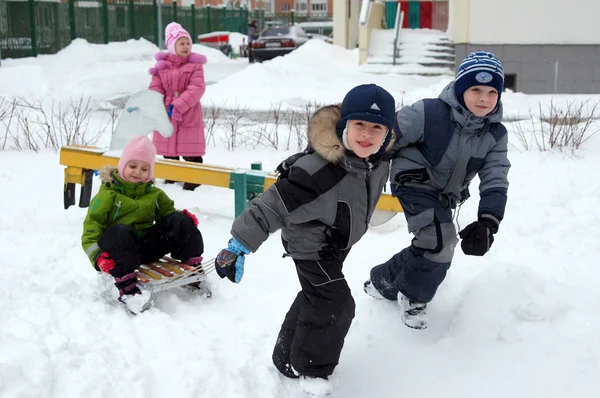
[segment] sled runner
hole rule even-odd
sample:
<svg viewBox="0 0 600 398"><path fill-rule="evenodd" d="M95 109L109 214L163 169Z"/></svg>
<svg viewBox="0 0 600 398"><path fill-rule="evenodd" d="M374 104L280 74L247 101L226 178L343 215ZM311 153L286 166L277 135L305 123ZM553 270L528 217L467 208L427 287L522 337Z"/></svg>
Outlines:
<svg viewBox="0 0 600 398"><path fill-rule="evenodd" d="M214 259L210 260L197 266L191 266L166 256L159 260L149 264L143 264L136 270L137 284L142 292L142 296L146 296L148 300L135 310L129 307L129 299L136 296L127 297L126 299L119 298L119 301L131 312L135 314L143 312L149 309L153 306L156 296L158 292L179 287L183 288L191 292L208 298L212 296L212 291L208 288L206 275L215 269Z"/></svg>

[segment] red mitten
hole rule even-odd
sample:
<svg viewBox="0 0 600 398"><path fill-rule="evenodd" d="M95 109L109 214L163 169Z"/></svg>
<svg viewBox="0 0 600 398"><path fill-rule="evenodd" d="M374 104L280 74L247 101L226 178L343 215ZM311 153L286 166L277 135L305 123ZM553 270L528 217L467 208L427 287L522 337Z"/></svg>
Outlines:
<svg viewBox="0 0 600 398"><path fill-rule="evenodd" d="M195 226L196 227L197 227L199 222L197 218L194 214L190 212L186 209L184 209L183 212L186 215L191 218Z"/></svg>
<svg viewBox="0 0 600 398"><path fill-rule="evenodd" d="M115 265L115 261L111 258L110 257L108 252L102 252L96 261L96 263L98 267L101 271L106 273L109 274L113 270Z"/></svg>

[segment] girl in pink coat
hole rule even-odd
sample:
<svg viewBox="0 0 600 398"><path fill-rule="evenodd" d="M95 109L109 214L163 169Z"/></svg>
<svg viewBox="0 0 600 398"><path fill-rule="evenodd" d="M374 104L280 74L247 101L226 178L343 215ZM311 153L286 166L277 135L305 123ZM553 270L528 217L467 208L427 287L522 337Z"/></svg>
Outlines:
<svg viewBox="0 0 600 398"><path fill-rule="evenodd" d="M165 106L174 127L174 134L168 138L164 138L156 131L153 135L153 142L157 150L157 154L162 155L167 159L179 160L180 155L187 161L202 163L206 148L203 115L200 100L206 89L203 67L207 62L206 56L191 52L191 35L177 23L173 22L167 25L165 32L165 41L168 52L158 52L155 57L157 61L156 65L148 71L153 76L149 88L164 95ZM183 189L188 190L193 190L199 185L185 183ZM168 179L166 183L174 183Z"/></svg>

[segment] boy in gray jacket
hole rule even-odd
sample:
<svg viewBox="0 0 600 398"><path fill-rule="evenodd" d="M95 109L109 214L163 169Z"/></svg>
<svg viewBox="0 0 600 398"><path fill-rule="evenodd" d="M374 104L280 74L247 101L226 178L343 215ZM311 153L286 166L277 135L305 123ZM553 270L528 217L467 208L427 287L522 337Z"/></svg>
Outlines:
<svg viewBox="0 0 600 398"><path fill-rule="evenodd" d="M257 250L270 234L280 229L286 255L294 259L301 288L284 320L276 342L272 358L276 367L286 377L299 378L304 391L318 394L331 392L331 385L327 379L338 363L344 341L355 314L355 304L342 270L344 260L352 246L360 240L367 230L369 222L389 175L389 162L382 160L384 153L392 145L395 99L381 87L370 84L355 87L345 96L342 106L327 106L315 112L308 126L308 149L285 160L278 168L280 175L278 181L250 204L249 208L233 222L229 246L216 257L216 269L219 275L238 283L243 275L244 255Z"/></svg>
<svg viewBox="0 0 600 398"><path fill-rule="evenodd" d="M480 199L477 220L459 232L463 252L468 255L483 256L490 248L503 218L507 200L509 161L507 157L507 132L502 123L502 107L500 99L504 83L503 67L493 53L478 51L469 55L459 66L455 80L446 87L437 99L424 99L410 106L403 107L396 115L395 133L398 138L392 149L393 157L390 177L393 195L399 198L407 220L408 230L415 235L411 245L398 253L385 263L373 268L364 290L373 297L399 301L402 310L401 319L410 328L423 329L427 327L426 309L446 275L451 263L458 240L451 211L468 199L470 182L477 173L480 179Z"/></svg>

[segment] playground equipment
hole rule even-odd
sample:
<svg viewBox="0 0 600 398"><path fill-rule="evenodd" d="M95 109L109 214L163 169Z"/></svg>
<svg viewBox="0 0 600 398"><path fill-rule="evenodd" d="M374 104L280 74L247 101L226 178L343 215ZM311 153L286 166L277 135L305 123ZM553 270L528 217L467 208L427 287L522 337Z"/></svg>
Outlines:
<svg viewBox="0 0 600 398"><path fill-rule="evenodd" d="M262 171L262 163L253 163L249 169L231 168L220 166L172 160L156 160L154 171L154 177L178 181L234 189L234 208L236 217L243 212L249 201L261 193L276 182L277 178L275 174ZM99 169L106 165L118 166L119 157L105 154L105 149L96 147L71 145L60 148L60 164L65 166L64 185L64 208L66 209L75 204L76 194L76 185L80 185L79 207L85 208L89 206L91 195L94 171ZM403 211L397 199L388 194L383 193L377 205L377 209L395 214Z"/></svg>

